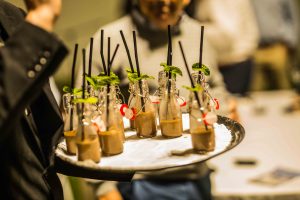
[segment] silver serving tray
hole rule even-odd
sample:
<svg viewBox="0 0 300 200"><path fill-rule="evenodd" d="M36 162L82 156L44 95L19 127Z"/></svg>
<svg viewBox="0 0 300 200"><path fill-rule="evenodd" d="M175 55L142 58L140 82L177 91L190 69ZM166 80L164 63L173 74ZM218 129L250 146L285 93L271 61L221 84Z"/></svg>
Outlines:
<svg viewBox="0 0 300 200"><path fill-rule="evenodd" d="M214 125L216 138L216 146L214 151L208 152L196 152L192 150L191 137L188 132L189 116L186 114L183 115L183 127L184 131L183 136L172 139L167 139L162 137L159 130L156 137L147 139L139 139L133 131L127 130L125 134L126 136L126 141L124 144L124 152L118 155L107 157L102 157L100 163L95 163L92 161L77 161L77 156L71 156L66 153L66 148L64 140L59 144L56 150L56 168L58 172L66 175L73 176L105 180L129 181L136 172L141 172L164 169L183 166L204 162L230 150L239 144L243 139L245 135L245 130L240 124L226 117L218 116L218 122ZM125 120L125 127L130 123Z"/></svg>

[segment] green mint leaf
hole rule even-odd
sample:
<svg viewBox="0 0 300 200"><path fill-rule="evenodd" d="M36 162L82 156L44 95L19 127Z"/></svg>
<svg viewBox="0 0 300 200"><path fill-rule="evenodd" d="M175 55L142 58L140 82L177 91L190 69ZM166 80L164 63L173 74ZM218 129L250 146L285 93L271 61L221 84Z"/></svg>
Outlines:
<svg viewBox="0 0 300 200"><path fill-rule="evenodd" d="M182 76L182 72L180 68L175 66L167 65L166 63L162 63L159 65L163 67L165 72L169 72L170 73L174 76L178 75Z"/></svg>
<svg viewBox="0 0 300 200"><path fill-rule="evenodd" d="M111 71L110 76L106 75L102 72L97 76L93 76L87 79L95 89L99 89L99 88L110 84L111 85L116 85L120 83L119 77L114 73L112 72Z"/></svg>
<svg viewBox="0 0 300 200"><path fill-rule="evenodd" d="M203 87L201 85L197 84L195 87L183 86L182 87L190 91L194 92L198 92L203 90Z"/></svg>
<svg viewBox="0 0 300 200"><path fill-rule="evenodd" d="M199 64L200 63L196 63L192 65L192 69L195 71L201 71L205 76L209 76L210 75L210 71L208 67L209 66L207 66L203 64L202 65L201 67Z"/></svg>
<svg viewBox="0 0 300 200"><path fill-rule="evenodd" d="M82 92L82 88L75 88L71 89L69 86L65 86L64 85L63 90L65 93L69 93L77 96L81 94Z"/></svg>
<svg viewBox="0 0 300 200"><path fill-rule="evenodd" d="M68 86L64 86L63 88L63 92L67 93L71 93L71 88Z"/></svg>
<svg viewBox="0 0 300 200"><path fill-rule="evenodd" d="M128 78L131 83L135 83L136 82L145 79L143 80L150 79L156 79L152 76L150 76L146 74L141 74L139 78L138 75L136 71L134 72L133 73L130 69L126 69L127 75Z"/></svg>
<svg viewBox="0 0 300 200"><path fill-rule="evenodd" d="M98 102L98 98L94 97L90 97L85 99L79 98L75 99L74 98L73 103L87 103L94 104Z"/></svg>
<svg viewBox="0 0 300 200"><path fill-rule="evenodd" d="M94 82L93 78L87 76L85 77L88 83L90 83L91 86L95 88L96 87L95 80Z"/></svg>

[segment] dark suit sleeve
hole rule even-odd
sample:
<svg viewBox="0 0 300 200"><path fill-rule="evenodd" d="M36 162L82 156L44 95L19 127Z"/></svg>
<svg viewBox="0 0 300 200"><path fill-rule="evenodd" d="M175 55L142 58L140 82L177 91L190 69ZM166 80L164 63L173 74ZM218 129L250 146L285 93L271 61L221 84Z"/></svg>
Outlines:
<svg viewBox="0 0 300 200"><path fill-rule="evenodd" d="M0 49L0 142L2 142L12 129L18 120L23 114L25 109L40 93L45 82L48 81L49 76L53 74L67 53L67 49L65 47L54 35L43 30L27 22L22 22L12 36L6 41L5 46Z"/></svg>

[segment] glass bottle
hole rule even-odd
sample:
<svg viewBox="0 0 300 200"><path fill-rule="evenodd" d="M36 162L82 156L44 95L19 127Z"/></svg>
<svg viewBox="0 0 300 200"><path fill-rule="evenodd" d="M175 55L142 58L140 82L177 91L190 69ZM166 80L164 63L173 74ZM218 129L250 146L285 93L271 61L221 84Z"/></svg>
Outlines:
<svg viewBox="0 0 300 200"><path fill-rule="evenodd" d="M77 109L76 105L72 103L73 98L74 100L74 97L75 96L68 93L63 95L63 106L65 111L64 130L64 137L66 142L67 152L67 153L72 155L76 155L77 150L76 141L76 136L78 128L78 118Z"/></svg>
<svg viewBox="0 0 300 200"><path fill-rule="evenodd" d="M182 115L181 111L180 106L177 100L175 81L174 79L168 79L167 86L167 87L160 103L159 113L159 117L161 132L164 137L168 137L170 138L177 137L181 136L183 131L182 120Z"/></svg>
<svg viewBox="0 0 300 200"><path fill-rule="evenodd" d="M119 125L121 132L121 137L123 142L125 142L125 131L123 117L120 111L120 106L121 108L122 101L119 97L119 95L122 95L120 91L120 90L119 86L115 85L112 85L111 88L111 92L113 100L114 98L115 106L114 105L115 110L118 123L119 121Z"/></svg>
<svg viewBox="0 0 300 200"><path fill-rule="evenodd" d="M137 135L138 137L145 138L155 137L157 132L156 121L156 112L154 107L150 99L149 94L149 87L147 82L148 81L144 79L134 84L136 85L135 86L137 94L135 97L135 101L133 107L129 107L132 108L136 111L135 123Z"/></svg>
<svg viewBox="0 0 300 200"><path fill-rule="evenodd" d="M100 126L100 131L98 132L102 151L105 155L114 155L119 154L123 152L124 132L124 130L120 124L121 123L120 118L120 112L116 104L116 93L115 86L105 86L102 91L102 96L101 98L103 103L101 107L101 114L102 126Z"/></svg>
<svg viewBox="0 0 300 200"><path fill-rule="evenodd" d="M215 147L215 134L213 126L208 124L204 120L205 115L208 113L208 108L204 106L200 108L199 107L198 103L195 97L195 93L191 91L192 100L191 104L190 117L190 130L193 148L198 151L213 151ZM203 101L200 99L204 99L201 97L202 93L203 92L197 92L201 105L203 105Z"/></svg>
<svg viewBox="0 0 300 200"><path fill-rule="evenodd" d="M159 71L158 78L158 92L159 100L161 100L165 92L167 84L168 78L166 72L162 70L163 71Z"/></svg>
<svg viewBox="0 0 300 200"><path fill-rule="evenodd" d="M211 98L207 90L209 86L207 82L206 81L205 75L201 72L193 72L192 75L193 81L195 85L202 85L200 86L204 89L200 92L200 96L199 97L201 101L201 105L202 105L208 109L209 109L210 112L211 105L210 107ZM193 98L194 94L190 95L190 102L192 102L191 98ZM191 106L190 104L189 107Z"/></svg>
<svg viewBox="0 0 300 200"><path fill-rule="evenodd" d="M129 91L130 95L128 99L128 104L129 108L131 108L135 106L136 102L136 97L137 93L135 92L138 90L138 86L137 82L136 84L132 82L130 82L129 85ZM134 118L129 120L130 124L130 129L134 130L135 128L136 130L135 122Z"/></svg>
<svg viewBox="0 0 300 200"><path fill-rule="evenodd" d="M80 121L78 129L77 140L76 140L78 152L78 160L81 161L87 160L91 160L97 163L100 162L101 156L101 150L99 140L97 133L97 128L94 124L92 120L95 116L95 113L93 109L91 104L85 103L80 103L76 105L79 112L79 117Z"/></svg>

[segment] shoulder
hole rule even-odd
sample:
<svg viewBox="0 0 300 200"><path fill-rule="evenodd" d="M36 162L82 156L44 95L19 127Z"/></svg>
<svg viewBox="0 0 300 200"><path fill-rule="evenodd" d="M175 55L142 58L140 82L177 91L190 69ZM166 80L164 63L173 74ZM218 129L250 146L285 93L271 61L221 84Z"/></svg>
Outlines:
<svg viewBox="0 0 300 200"><path fill-rule="evenodd" d="M11 16L13 13L13 15L17 15L21 17L24 17L25 15L25 11L6 1L0 1L0 14L3 15L7 15Z"/></svg>
<svg viewBox="0 0 300 200"><path fill-rule="evenodd" d="M120 36L120 32L118 31L122 30L124 32L125 36L128 34L126 33L135 29L134 27L135 27L130 16L128 15L125 16L117 20L100 27L98 29L95 33L94 35L94 39L99 40L100 38L101 29L102 30L104 30L105 37L108 36L112 38L119 38Z"/></svg>

